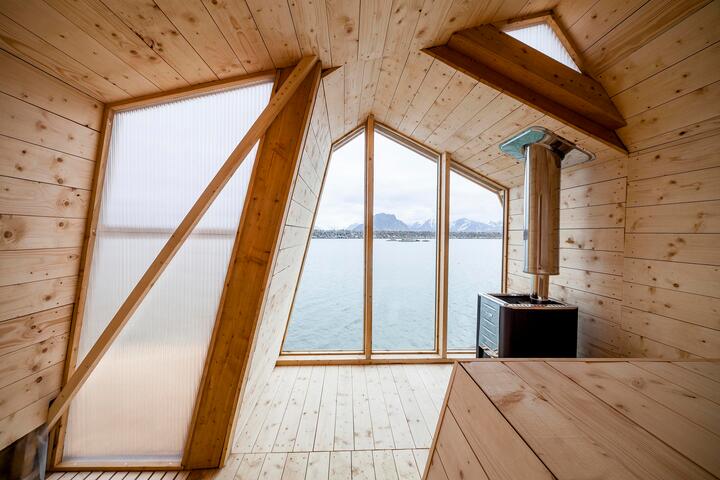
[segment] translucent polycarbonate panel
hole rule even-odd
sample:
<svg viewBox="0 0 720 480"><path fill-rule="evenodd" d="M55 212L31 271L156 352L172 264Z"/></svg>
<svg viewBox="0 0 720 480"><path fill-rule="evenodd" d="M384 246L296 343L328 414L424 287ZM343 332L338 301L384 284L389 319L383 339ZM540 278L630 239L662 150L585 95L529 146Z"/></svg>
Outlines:
<svg viewBox="0 0 720 480"><path fill-rule="evenodd" d="M580 70L575 63L567 50L551 27L545 22L524 27L505 31L509 35L565 65L579 72Z"/></svg>
<svg viewBox="0 0 720 480"><path fill-rule="evenodd" d="M365 157L364 149L365 135L361 134L332 153L299 286L294 303L283 348L285 352L312 351L362 351L363 345L364 221L364 179Z"/></svg>
<svg viewBox="0 0 720 480"><path fill-rule="evenodd" d="M178 464L181 458L234 241L255 156L253 150L227 184L127 324L71 404L63 460L97 465L112 462ZM98 226L78 353L81 361L187 212L269 101L272 85L265 83L117 114L113 123Z"/></svg>
<svg viewBox="0 0 720 480"><path fill-rule="evenodd" d="M501 291L503 211L497 195L479 184L451 170L449 190L449 235L448 260L448 349L455 350L475 349L477 316L477 298L479 293L497 292Z"/></svg>
<svg viewBox="0 0 720 480"><path fill-rule="evenodd" d="M435 162L378 132L375 137L374 176L374 209L373 226L372 347L374 351L426 351L435 349L436 245L438 166Z"/></svg>

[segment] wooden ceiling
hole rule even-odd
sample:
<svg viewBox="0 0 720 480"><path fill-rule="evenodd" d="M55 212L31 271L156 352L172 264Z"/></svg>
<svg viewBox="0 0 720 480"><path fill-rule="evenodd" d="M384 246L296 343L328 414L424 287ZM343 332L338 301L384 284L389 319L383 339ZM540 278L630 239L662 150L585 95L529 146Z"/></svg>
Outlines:
<svg viewBox="0 0 720 480"><path fill-rule="evenodd" d="M648 40L706 4L709 0L485 0L128 0L3 0L0 4L0 47L101 101L110 102L224 78L291 65L303 55L316 53L325 67L340 67L322 80L333 139L339 138L373 113L377 120L439 151L447 151L457 161L510 187L521 183L522 165L498 153L497 142L532 124L546 126L596 152L607 147L521 103L482 84L421 52L422 48L446 43L453 32L472 26L504 20L551 9L581 57L585 71L599 80L612 96L624 91L622 60ZM628 109L618 108L627 119Z"/></svg>

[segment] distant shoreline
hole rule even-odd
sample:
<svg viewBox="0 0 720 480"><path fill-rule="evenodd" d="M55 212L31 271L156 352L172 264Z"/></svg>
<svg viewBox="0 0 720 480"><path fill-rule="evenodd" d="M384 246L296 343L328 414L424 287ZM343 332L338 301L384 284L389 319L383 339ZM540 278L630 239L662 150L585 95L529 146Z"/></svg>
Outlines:
<svg viewBox="0 0 720 480"><path fill-rule="evenodd" d="M405 241L417 239L433 239L437 236L435 231L375 231L373 237L377 239L397 240L401 240ZM312 231L312 238L321 239L363 239L363 232L355 230L321 230L317 229ZM454 239L502 239L502 232L450 232L449 238Z"/></svg>

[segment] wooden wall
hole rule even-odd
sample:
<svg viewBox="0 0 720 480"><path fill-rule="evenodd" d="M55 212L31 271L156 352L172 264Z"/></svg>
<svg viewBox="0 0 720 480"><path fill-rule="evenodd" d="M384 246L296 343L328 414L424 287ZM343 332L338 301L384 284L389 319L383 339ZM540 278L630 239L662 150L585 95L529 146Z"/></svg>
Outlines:
<svg viewBox="0 0 720 480"><path fill-rule="evenodd" d="M102 104L0 49L0 198L0 450L44 422L49 401L59 390L76 288L79 261L89 200L102 108Z"/></svg>
<svg viewBox="0 0 720 480"><path fill-rule="evenodd" d="M552 280L551 294L581 306L580 353L589 356L626 356L671 358L720 357L720 154L717 147L720 135L720 36L716 26L720 18L720 2L714 1L684 18L661 15L661 10L649 11L651 3L628 18L607 35L613 38L623 32L635 32L624 39L623 46L605 54L593 69L629 124L618 132L630 151L629 158L603 151L595 163L563 171L561 205L561 274ZM527 290L527 280L521 272L522 199L519 189L511 190L510 285L515 290ZM647 24L648 18L656 18L651 29Z"/></svg>
<svg viewBox="0 0 720 480"><path fill-rule="evenodd" d="M250 368L241 404L240 416L235 430L240 432L251 415L254 409L246 407L255 405L262 390L269 379L279 354L296 288L298 284L306 248L309 244L311 229L330 152L331 140L323 83L321 81L311 120L311 125L305 143L284 225L279 250L276 255L273 273L266 292L261 322L258 328L251 356Z"/></svg>

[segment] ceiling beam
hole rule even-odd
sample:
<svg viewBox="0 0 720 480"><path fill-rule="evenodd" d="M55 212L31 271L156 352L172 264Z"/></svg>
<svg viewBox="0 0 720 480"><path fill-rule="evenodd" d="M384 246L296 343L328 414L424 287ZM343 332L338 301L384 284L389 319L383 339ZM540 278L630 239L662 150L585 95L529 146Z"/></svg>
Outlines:
<svg viewBox="0 0 720 480"><path fill-rule="evenodd" d="M321 76L321 68L318 62L268 129L259 145L237 234L199 391L182 463L185 469L214 468L222 466L231 444L241 390L246 383L253 348L266 348L262 345L254 345L264 306L268 283L271 275L291 195ZM281 90L293 79L289 68L280 73L280 81L284 80Z"/></svg>
<svg viewBox="0 0 720 480"><path fill-rule="evenodd" d="M627 124L602 86L593 79L572 69L502 32L492 25L484 25L454 33L446 45L423 49L424 52L479 81L516 99L554 118L578 129L590 136L622 152L628 151L614 130Z"/></svg>

